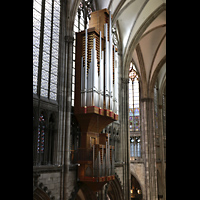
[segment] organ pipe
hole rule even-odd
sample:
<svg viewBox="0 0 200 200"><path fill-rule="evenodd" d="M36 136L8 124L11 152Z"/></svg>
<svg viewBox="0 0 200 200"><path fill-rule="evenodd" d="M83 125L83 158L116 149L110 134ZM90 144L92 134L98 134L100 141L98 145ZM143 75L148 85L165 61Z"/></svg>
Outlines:
<svg viewBox="0 0 200 200"><path fill-rule="evenodd" d="M114 173L114 147L108 143L110 135L101 133L102 129L112 122L118 120L118 105L117 101L118 97L118 65L117 58L115 54L115 48L112 43L112 35L111 12L106 9L101 10L91 13L90 28L76 34L76 41L77 49L76 47L75 86L75 96L74 113L79 123L81 131L81 138L80 147L77 152L78 158L77 162L81 164L78 169L78 176L80 181L86 182L94 192L100 190L105 183L115 178Z"/></svg>

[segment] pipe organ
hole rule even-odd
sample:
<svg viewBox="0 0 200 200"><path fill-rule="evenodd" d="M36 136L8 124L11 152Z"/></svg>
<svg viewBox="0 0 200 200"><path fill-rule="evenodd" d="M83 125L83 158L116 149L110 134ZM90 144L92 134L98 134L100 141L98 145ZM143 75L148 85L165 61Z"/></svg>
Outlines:
<svg viewBox="0 0 200 200"><path fill-rule="evenodd" d="M86 183L92 190L97 191L107 182L114 179L114 146L109 144L109 140L110 134L101 132L108 124L118 119L118 63L116 57L116 52L117 50L112 43L111 26L112 28L111 19L111 13L106 9L105 9L91 13L91 18L89 28L81 32L76 33L76 51L75 74L75 100L74 113L79 123L81 131L81 141L80 148L75 153L76 162L80 164L78 168L78 174L79 180Z"/></svg>

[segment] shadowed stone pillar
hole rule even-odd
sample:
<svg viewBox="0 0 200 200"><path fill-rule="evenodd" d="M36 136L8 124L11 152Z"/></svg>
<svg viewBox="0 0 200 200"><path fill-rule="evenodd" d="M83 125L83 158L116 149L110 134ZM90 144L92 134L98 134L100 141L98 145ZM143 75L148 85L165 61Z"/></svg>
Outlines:
<svg viewBox="0 0 200 200"><path fill-rule="evenodd" d="M128 113L129 107L129 78L121 78L121 90L122 98L121 96L122 101L121 103L122 107L121 120L121 127L122 143L123 161L125 162L123 170L124 178L123 182L124 186L124 198L128 200L130 199L131 178L130 173L130 142L129 121L128 115L130 114Z"/></svg>
<svg viewBox="0 0 200 200"><path fill-rule="evenodd" d="M66 47L66 61L67 75L67 79L66 102L66 118L64 131L65 133L64 149L63 156L64 156L63 173L64 178L63 183L63 199L66 200L68 199L69 193L68 195L69 180L68 176L69 176L70 155L70 137L71 119L71 83L72 75L71 77L72 71L72 65L73 59L72 55L73 41L73 37L69 36L67 36L65 37Z"/></svg>
<svg viewBox="0 0 200 200"><path fill-rule="evenodd" d="M144 159L145 167L146 196L146 200L156 200L158 199L157 192L157 180L156 159L156 154L155 137L154 116L154 102L153 98L142 98L141 101L141 125L142 133L143 155Z"/></svg>

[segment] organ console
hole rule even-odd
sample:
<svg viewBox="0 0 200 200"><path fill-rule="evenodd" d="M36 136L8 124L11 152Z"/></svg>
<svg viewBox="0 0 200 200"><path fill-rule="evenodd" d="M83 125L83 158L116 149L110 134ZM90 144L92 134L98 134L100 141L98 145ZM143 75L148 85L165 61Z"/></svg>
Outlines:
<svg viewBox="0 0 200 200"><path fill-rule="evenodd" d="M114 173L114 146L110 145L109 140L110 134L101 132L109 123L118 120L118 95L117 84L118 75L117 62L115 62L115 48L112 43L111 26L112 28L111 19L111 13L106 9L105 9L91 13L91 18L89 28L81 32L76 33L76 50L75 73L75 98L74 113L79 123L81 131L81 142L80 147L75 154L76 160L80 165L78 168L78 176L79 180L85 183L94 191L100 190L105 183L115 178Z"/></svg>

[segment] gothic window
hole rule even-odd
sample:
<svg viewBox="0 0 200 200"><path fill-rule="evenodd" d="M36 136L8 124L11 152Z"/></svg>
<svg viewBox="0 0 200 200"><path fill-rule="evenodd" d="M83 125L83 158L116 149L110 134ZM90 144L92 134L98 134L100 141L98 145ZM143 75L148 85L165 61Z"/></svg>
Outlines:
<svg viewBox="0 0 200 200"><path fill-rule="evenodd" d="M38 1L34 1L33 6L33 93L37 93L38 77L38 71L39 55L40 37L41 24L41 20L42 4L42 0L36 0Z"/></svg>
<svg viewBox="0 0 200 200"><path fill-rule="evenodd" d="M130 154L131 160L134 160L134 158L139 157L141 157L141 145L140 126L140 112L139 93L139 83L137 71L135 65L131 62L129 70L129 117L130 137Z"/></svg>
<svg viewBox="0 0 200 200"><path fill-rule="evenodd" d="M134 64L131 61L129 72L129 108L129 119L130 131L136 132L140 131L140 115L139 98L139 84L137 72Z"/></svg>
<svg viewBox="0 0 200 200"><path fill-rule="evenodd" d="M89 21L91 12L94 11L93 5L91 0L90 1L82 0L79 5L78 10L75 17L74 25L73 30L74 34L73 51L73 58L72 75L72 106L74 106L75 90L75 61L76 43L76 32L79 32L85 30L85 28L89 28Z"/></svg>
<svg viewBox="0 0 200 200"><path fill-rule="evenodd" d="M134 137L130 137L130 156L133 157L141 157L141 141L140 136L132 136Z"/></svg>
<svg viewBox="0 0 200 200"><path fill-rule="evenodd" d="M33 5L33 93L53 100L57 100L57 92L58 70L59 44L60 22L60 0L44 0L46 1L38 0L34 0Z"/></svg>
<svg viewBox="0 0 200 200"><path fill-rule="evenodd" d="M44 115L41 113L39 117L38 129L37 138L37 155L38 153L37 157L39 162L42 163L44 159L44 155L45 143L45 130L46 132L45 127L46 129L45 124L45 122Z"/></svg>
<svg viewBox="0 0 200 200"><path fill-rule="evenodd" d="M34 114L33 123L34 127L33 132L33 165L42 165L53 164L53 158L55 147L54 148L55 136L55 118L53 114L51 114L49 120L47 118L47 113L43 111L42 111L37 119L37 123L36 120L36 118Z"/></svg>

